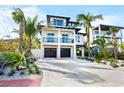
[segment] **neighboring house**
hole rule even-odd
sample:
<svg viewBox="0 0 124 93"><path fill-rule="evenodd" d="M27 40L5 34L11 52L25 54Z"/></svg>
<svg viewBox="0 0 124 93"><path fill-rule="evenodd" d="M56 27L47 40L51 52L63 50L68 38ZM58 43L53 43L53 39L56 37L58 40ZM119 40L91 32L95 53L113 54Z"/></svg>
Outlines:
<svg viewBox="0 0 124 93"><path fill-rule="evenodd" d="M56 16L51 15L47 15L47 24L51 24L53 27L45 29L46 30L42 32L41 47L42 55L41 53L43 59L44 58L62 58L64 57L77 58L76 48L80 49L81 54L83 57L84 53L84 49L83 47L84 41L83 36L86 34L79 32L81 30L78 28L74 27L76 23L77 22L70 21L70 17Z"/></svg>
<svg viewBox="0 0 124 93"><path fill-rule="evenodd" d="M115 26L107 25L100 24L99 26L93 29L91 37L91 41L92 43L94 39L95 40L100 37L105 39L107 43L108 42L111 40L112 40L112 35L107 35L107 31L112 27L116 27L121 30L116 34L116 39L118 44L122 43L122 29L124 29L124 27Z"/></svg>

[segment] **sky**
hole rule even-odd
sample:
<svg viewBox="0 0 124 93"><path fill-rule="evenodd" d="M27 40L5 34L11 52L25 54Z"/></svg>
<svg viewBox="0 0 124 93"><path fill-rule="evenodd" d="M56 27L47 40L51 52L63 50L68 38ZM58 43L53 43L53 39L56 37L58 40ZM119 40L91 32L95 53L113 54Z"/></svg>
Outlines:
<svg viewBox="0 0 124 93"><path fill-rule="evenodd" d="M71 20L75 21L76 19L76 15L78 14L85 13L85 14L89 12L90 13L93 15L102 14L104 19L105 20L98 20L92 23L92 25L97 26L100 24L107 24L111 25L124 26L124 6L116 5L112 6L112 5L107 6L103 5L71 5L45 5L37 6L33 5L33 6L26 5L26 6L9 5L7 6L0 6L0 38L7 38L6 36L10 35L12 39L13 38L18 37L18 34L12 33L10 32L13 31L13 27L14 28L18 29L19 27L13 20L11 15L12 11L14 11L15 8L21 8L23 10L26 17L33 17L37 15L38 15L38 19L39 21L43 21L43 24L47 23L46 22L46 16L47 14L54 15L62 16L66 16L71 18Z"/></svg>

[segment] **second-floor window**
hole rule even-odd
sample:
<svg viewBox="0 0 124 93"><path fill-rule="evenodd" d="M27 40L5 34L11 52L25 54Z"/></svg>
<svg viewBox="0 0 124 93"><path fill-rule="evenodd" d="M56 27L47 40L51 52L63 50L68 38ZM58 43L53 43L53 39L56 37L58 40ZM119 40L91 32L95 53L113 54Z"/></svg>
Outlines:
<svg viewBox="0 0 124 93"><path fill-rule="evenodd" d="M69 35L65 34L62 34L62 42L64 43L68 43Z"/></svg>
<svg viewBox="0 0 124 93"><path fill-rule="evenodd" d="M47 42L54 42L54 33L48 33L47 36Z"/></svg>
<svg viewBox="0 0 124 93"><path fill-rule="evenodd" d="M63 20L55 19L53 19L53 25L58 26L64 26L64 24Z"/></svg>

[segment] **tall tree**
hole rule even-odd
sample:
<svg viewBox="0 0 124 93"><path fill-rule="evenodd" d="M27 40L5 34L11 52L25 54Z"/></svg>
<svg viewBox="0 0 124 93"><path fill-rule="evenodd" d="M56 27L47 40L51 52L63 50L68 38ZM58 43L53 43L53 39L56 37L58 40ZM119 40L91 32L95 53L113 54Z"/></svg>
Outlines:
<svg viewBox="0 0 124 93"><path fill-rule="evenodd" d="M92 27L91 22L92 22L98 19L103 19L102 15L94 15L96 16L90 15L90 13L87 14L78 14L77 17L77 21L79 24L79 25L84 27L85 29L86 34L87 38L87 42L86 43L88 50L88 56L91 57L90 46L90 29L92 29Z"/></svg>
<svg viewBox="0 0 124 93"><path fill-rule="evenodd" d="M39 17L35 16L34 18L28 18L26 21L25 30L25 34L26 36L29 40L29 51L31 48L32 44L32 40L36 35L38 32L38 30L36 26L37 24L37 18Z"/></svg>
<svg viewBox="0 0 124 93"><path fill-rule="evenodd" d="M20 25L19 32L19 36L20 40L19 47L20 52L24 51L23 50L23 37L25 26L25 17L23 12L20 8L16 8L14 12L12 12L12 17L16 23Z"/></svg>
<svg viewBox="0 0 124 93"><path fill-rule="evenodd" d="M119 28L113 27L111 27L109 31L107 33L108 35L112 35L112 39L111 44L113 45L114 51L114 56L116 60L117 58L117 47L116 34L117 33L119 32Z"/></svg>

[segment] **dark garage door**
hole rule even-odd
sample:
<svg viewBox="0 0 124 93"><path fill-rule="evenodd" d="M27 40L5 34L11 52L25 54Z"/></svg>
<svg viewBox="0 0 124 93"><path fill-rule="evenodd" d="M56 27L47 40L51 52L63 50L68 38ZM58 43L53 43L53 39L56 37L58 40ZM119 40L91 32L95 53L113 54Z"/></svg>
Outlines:
<svg viewBox="0 0 124 93"><path fill-rule="evenodd" d="M44 51L44 57L52 58L56 57L56 50L58 49L54 48L45 48Z"/></svg>
<svg viewBox="0 0 124 93"><path fill-rule="evenodd" d="M71 48L61 48L61 57L70 57L71 52L70 49Z"/></svg>

